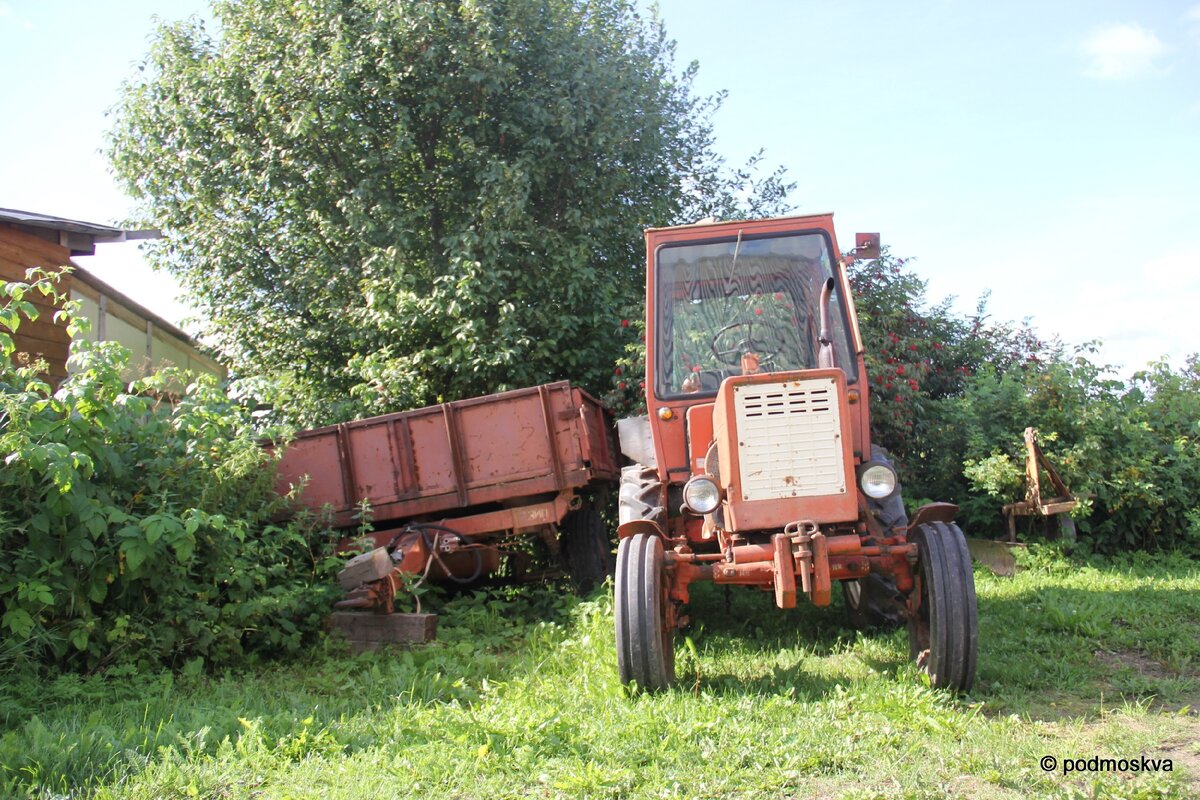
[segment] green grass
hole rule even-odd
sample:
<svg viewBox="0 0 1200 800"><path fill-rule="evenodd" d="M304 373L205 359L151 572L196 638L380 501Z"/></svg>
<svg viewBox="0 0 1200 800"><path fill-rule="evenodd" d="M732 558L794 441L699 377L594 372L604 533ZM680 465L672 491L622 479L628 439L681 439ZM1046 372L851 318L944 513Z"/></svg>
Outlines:
<svg viewBox="0 0 1200 800"><path fill-rule="evenodd" d="M1200 563L1180 558L1145 558L1087 566L1040 552L1015 579L977 572L981 627L979 676L974 694L960 699L928 688L908 661L905 633L864 635L843 627L840 608L775 611L769 595L741 589L728 595L712 586L697 589L690 640L678 648L679 688L658 696L626 697L615 678L611 602L603 591L582 602L547 588L499 597L454 599L442 608L438 642L420 649L351 656L331 644L307 660L247 673L195 678L161 675L64 676L51 681L10 676L0 691L0 796L132 798L624 797L1062 797L1187 798L1200 794ZM1172 758L1170 773L1045 773L1038 764L1043 757Z"/></svg>

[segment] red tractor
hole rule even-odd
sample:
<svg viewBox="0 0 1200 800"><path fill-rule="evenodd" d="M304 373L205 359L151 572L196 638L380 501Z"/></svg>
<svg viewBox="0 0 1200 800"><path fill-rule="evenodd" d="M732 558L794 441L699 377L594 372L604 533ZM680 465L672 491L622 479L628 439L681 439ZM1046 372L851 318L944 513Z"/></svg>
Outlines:
<svg viewBox="0 0 1200 800"><path fill-rule="evenodd" d="M615 598L617 659L622 682L655 692L674 682L674 634L686 620L690 584L700 580L772 591L778 608L794 608L801 593L817 606L830 605L833 582L840 582L851 620L862 626L907 624L911 654L937 687L968 692L976 675L977 611L971 563L963 533L953 522L958 507L943 503L928 504L907 519L895 469L882 449L872 445L864 347L830 214L756 221L700 224L647 231L647 417L620 422L622 449L640 464L624 468L621 478ZM856 255L878 255L878 238L860 234Z"/></svg>

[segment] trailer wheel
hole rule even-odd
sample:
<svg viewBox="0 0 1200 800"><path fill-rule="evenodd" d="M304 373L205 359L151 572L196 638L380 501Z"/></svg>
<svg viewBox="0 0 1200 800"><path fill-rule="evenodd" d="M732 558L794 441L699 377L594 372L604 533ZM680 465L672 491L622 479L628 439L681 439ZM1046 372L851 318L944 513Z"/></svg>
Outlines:
<svg viewBox="0 0 1200 800"><path fill-rule="evenodd" d="M608 531L594 498L585 498L582 506L564 517L561 530L561 550L565 558L571 580L578 592L586 594L613 573L613 559Z"/></svg>
<svg viewBox="0 0 1200 800"><path fill-rule="evenodd" d="M668 601L663 572L664 560L662 543L659 537L648 534L636 534L622 540L618 548L615 590L615 603L617 658L621 683L626 685L635 684L638 689L654 692L668 688L674 681L674 631L667 626L665 616Z"/></svg>
<svg viewBox="0 0 1200 800"><path fill-rule="evenodd" d="M903 595L897 590L894 580L889 576L872 574L863 578L841 582L847 621L856 629L896 630L905 624L907 615ZM908 520L902 497L902 487L898 485L896 491L889 497L881 500L866 498L867 511L875 516L886 530L908 527ZM871 445L872 460L893 464L889 452L877 445Z"/></svg>
<svg viewBox="0 0 1200 800"><path fill-rule="evenodd" d="M921 525L909 535L909 541L917 544L916 589L918 603L908 621L910 655L930 677L935 687L968 693L973 683L976 668L978 635L976 598L970 557L962 531L952 523L933 522Z"/></svg>

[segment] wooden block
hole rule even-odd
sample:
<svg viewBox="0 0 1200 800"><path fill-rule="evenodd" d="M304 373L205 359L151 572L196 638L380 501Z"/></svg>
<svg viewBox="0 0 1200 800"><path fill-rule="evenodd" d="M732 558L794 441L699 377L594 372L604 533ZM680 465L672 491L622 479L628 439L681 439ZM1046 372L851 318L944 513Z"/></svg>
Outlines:
<svg viewBox="0 0 1200 800"><path fill-rule="evenodd" d="M327 617L327 628L331 635L340 635L346 638L356 652L385 645L421 643L432 641L436 636L437 614L376 614L368 612L336 612Z"/></svg>
<svg viewBox="0 0 1200 800"><path fill-rule="evenodd" d="M383 578L390 574L394 567L392 560L384 548L377 548L369 552L360 554L350 559L338 574L337 579L344 590L349 591L362 584Z"/></svg>

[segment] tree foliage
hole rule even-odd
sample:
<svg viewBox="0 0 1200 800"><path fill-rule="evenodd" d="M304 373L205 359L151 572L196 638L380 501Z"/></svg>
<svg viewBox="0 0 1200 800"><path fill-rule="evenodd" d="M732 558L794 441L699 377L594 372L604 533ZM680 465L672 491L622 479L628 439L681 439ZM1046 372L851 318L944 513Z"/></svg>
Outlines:
<svg viewBox="0 0 1200 800"><path fill-rule="evenodd" d="M141 222L162 228L165 238L148 250L152 262L177 274L196 300L223 352L242 375L258 377L285 416L311 424L568 377L594 390L603 386L630 335L619 321L639 314L644 276L640 230L707 216L759 215L779 211L788 188L778 171L757 180L757 157L742 170L729 170L714 150L710 120L722 97L698 97L691 88L696 64L677 73L663 27L623 0L263 0L217 3L218 38L196 20L161 26L139 77L124 87L111 137L111 164L140 203Z"/></svg>

